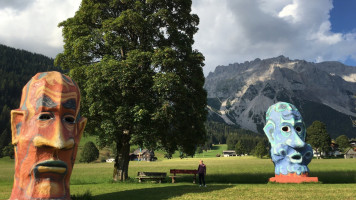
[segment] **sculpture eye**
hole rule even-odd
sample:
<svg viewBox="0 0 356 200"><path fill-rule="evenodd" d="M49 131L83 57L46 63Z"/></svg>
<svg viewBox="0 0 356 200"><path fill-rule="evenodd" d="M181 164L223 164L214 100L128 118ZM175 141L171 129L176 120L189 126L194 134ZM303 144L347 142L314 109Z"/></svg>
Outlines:
<svg viewBox="0 0 356 200"><path fill-rule="evenodd" d="M38 118L39 120L44 121L48 120L53 119L53 115L50 113L41 113Z"/></svg>
<svg viewBox="0 0 356 200"><path fill-rule="evenodd" d="M64 119L64 121L70 124L74 124L75 122L75 121L74 117L70 116L65 116Z"/></svg>
<svg viewBox="0 0 356 200"><path fill-rule="evenodd" d="M298 126L294 129L298 132L301 132L302 130L302 128Z"/></svg>
<svg viewBox="0 0 356 200"><path fill-rule="evenodd" d="M282 131L286 132L290 132L290 130L291 130L289 126L284 126L283 128L282 126Z"/></svg>

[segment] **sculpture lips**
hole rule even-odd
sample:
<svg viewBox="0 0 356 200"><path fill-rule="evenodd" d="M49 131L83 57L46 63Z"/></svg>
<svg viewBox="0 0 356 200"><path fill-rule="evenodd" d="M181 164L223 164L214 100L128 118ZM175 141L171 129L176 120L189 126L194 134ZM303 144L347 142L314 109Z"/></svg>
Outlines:
<svg viewBox="0 0 356 200"><path fill-rule="evenodd" d="M65 162L57 160L49 160L40 163L35 166L34 170L35 174L42 173L50 173L65 174L67 171L67 165Z"/></svg>
<svg viewBox="0 0 356 200"><path fill-rule="evenodd" d="M293 153L293 154L289 156L292 163L301 163L302 161L302 155L301 154L297 152L298 153Z"/></svg>

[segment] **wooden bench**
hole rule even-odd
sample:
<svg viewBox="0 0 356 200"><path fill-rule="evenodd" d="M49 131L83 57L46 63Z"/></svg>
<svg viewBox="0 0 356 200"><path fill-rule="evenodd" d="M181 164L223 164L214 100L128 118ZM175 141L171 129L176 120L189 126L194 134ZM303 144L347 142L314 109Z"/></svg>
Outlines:
<svg viewBox="0 0 356 200"><path fill-rule="evenodd" d="M138 172L136 177L139 181L140 182L144 179L153 179L159 182L160 184L166 177L166 173L158 172Z"/></svg>
<svg viewBox="0 0 356 200"><path fill-rule="evenodd" d="M181 169L171 169L170 172L170 173L174 175L169 177L173 178L172 179L172 183L175 183L175 178L177 177L176 174L194 174L193 181L193 183L196 183L196 178L197 170L193 170Z"/></svg>

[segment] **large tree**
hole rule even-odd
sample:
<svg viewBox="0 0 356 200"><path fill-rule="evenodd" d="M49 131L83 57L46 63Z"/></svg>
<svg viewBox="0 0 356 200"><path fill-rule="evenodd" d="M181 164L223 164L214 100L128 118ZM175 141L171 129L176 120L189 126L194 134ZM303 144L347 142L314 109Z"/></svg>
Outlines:
<svg viewBox="0 0 356 200"><path fill-rule="evenodd" d="M307 131L306 142L312 146L312 148L316 151L317 157L318 158L320 153L323 151L325 152L330 148L331 140L331 139L328 133L327 134L326 126L323 122L319 121L314 121L307 129Z"/></svg>
<svg viewBox="0 0 356 200"><path fill-rule="evenodd" d="M83 102L82 109L88 120L86 131L99 135L100 146L109 145L114 142L117 150L114 168L114 180L125 180L128 176L128 169L130 145L134 144L151 149L163 148L169 157L177 150L187 155L193 156L197 145L204 144L206 136L204 124L206 117L206 92L203 88L204 78L202 70L204 58L202 54L191 48L194 42L193 35L198 31L199 16L191 13L191 0L83 0L79 9L74 16L59 24L63 29L64 43L64 52L57 55L54 63L70 70L69 75L75 79L82 89Z"/></svg>

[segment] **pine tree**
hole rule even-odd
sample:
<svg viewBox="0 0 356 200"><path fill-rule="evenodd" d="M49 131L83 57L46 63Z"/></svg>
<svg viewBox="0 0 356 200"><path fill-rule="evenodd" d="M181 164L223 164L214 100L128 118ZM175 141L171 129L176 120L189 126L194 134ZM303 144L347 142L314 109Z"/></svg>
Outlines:
<svg viewBox="0 0 356 200"><path fill-rule="evenodd" d="M254 150L254 155L259 158L264 158L262 157L268 154L268 153L265 143L263 141L259 141Z"/></svg>
<svg viewBox="0 0 356 200"><path fill-rule="evenodd" d="M239 140L235 147L235 151L237 155L244 155L246 152L245 148L242 142L240 141L242 140Z"/></svg>

